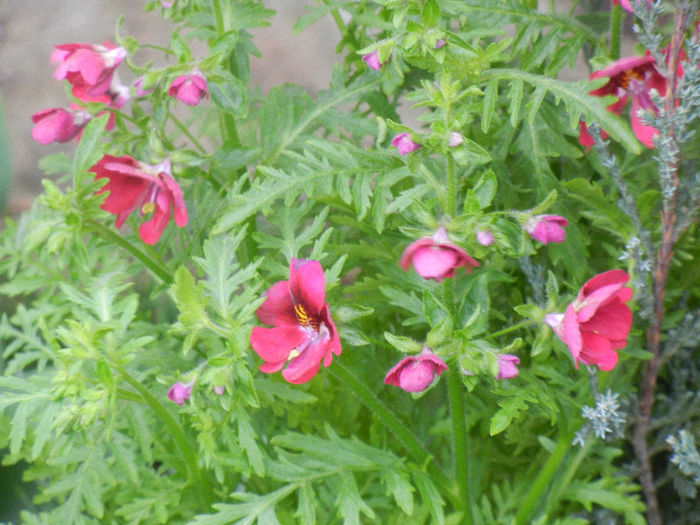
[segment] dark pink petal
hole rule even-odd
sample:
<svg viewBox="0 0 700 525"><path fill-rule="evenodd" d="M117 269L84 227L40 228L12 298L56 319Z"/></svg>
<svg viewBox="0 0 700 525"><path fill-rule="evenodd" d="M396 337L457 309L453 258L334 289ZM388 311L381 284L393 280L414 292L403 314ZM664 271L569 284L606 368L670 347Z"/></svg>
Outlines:
<svg viewBox="0 0 700 525"><path fill-rule="evenodd" d="M328 330L330 339L327 346L327 350L323 360L324 367L328 367L331 363L333 354L337 355L341 355L342 350L340 340L334 323L330 316L328 304L324 304L319 316L320 321Z"/></svg>
<svg viewBox="0 0 700 525"><path fill-rule="evenodd" d="M594 316L588 322L580 324L580 330L594 332L603 337L610 340L624 340L627 336L631 328L632 322L632 314L630 308L615 298L614 300L600 307Z"/></svg>
<svg viewBox="0 0 700 525"><path fill-rule="evenodd" d="M157 205L150 219L140 224L138 230L139 236L144 243L150 245L154 244L158 241L170 218L170 213L169 208L164 209Z"/></svg>
<svg viewBox="0 0 700 525"><path fill-rule="evenodd" d="M610 64L603 69L592 73L589 78L591 79L605 77L610 77L612 79L618 75L624 74L633 69L648 66L651 64L655 63L655 59L649 55L625 57ZM597 89L589 93L596 96L602 96L610 92L598 93L602 88Z"/></svg>
<svg viewBox="0 0 700 525"><path fill-rule="evenodd" d="M597 365L601 370L608 371L614 368L618 360L617 352L613 350L609 340L601 336L591 332L582 332L583 348L579 357L580 361L588 365Z"/></svg>
<svg viewBox="0 0 700 525"><path fill-rule="evenodd" d="M294 307L289 290L289 285L288 281L278 281L269 288L265 293L266 297L265 301L255 312L260 322L268 325L279 326L287 325L294 326L298 326L299 324L294 311Z"/></svg>
<svg viewBox="0 0 700 525"><path fill-rule="evenodd" d="M576 313L572 304L570 304L565 311L560 328L560 333L557 334L564 343L568 346L569 350L573 357L576 364L582 348L582 339L578 323L576 319Z"/></svg>
<svg viewBox="0 0 700 525"><path fill-rule="evenodd" d="M187 223L188 218L182 193L180 186L175 181L171 176L166 173L159 173L160 178L171 195L171 203L173 211L173 215L175 222L178 227L184 227Z"/></svg>
<svg viewBox="0 0 700 525"><path fill-rule="evenodd" d="M420 392L426 389L433 381L435 377L433 364L417 361L408 364L399 371L398 378L399 387L408 392Z"/></svg>
<svg viewBox="0 0 700 525"><path fill-rule="evenodd" d="M303 343L307 340L307 335L304 330L297 326L283 326L270 328L254 327L251 332L250 339L250 343L255 352L266 362L277 363L286 361L291 351Z"/></svg>
<svg viewBox="0 0 700 525"><path fill-rule="evenodd" d="M638 116L638 111L643 108L639 97L632 95L632 100L630 116L631 126L634 133L638 140L644 144L648 148L654 148L654 137L659 134L658 130L652 126L645 125Z"/></svg>
<svg viewBox="0 0 700 525"><path fill-rule="evenodd" d="M109 182L95 193L99 194L108 191L109 195L100 207L104 210L117 215L117 228L121 227L120 214L126 212L125 218L138 204L137 200L147 187L149 183L147 177L135 177L125 174L124 169L131 170L137 162L129 156L117 157L106 155L96 164L87 171L95 173L95 179L108 178ZM114 170L118 167L119 171Z"/></svg>
<svg viewBox="0 0 700 525"><path fill-rule="evenodd" d="M280 370L284 367L287 362L287 359L277 362L266 362L262 364L259 368L260 371L264 373L274 373Z"/></svg>
<svg viewBox="0 0 700 525"><path fill-rule="evenodd" d="M443 278L445 274L454 269L458 260L458 254L452 250L433 246L420 248L413 254L412 261L413 267L420 276L424 278Z"/></svg>
<svg viewBox="0 0 700 525"><path fill-rule="evenodd" d="M288 365L282 372L283 378L290 383L295 384L299 384L307 382L315 376L320 368L320 364L327 352L328 339L321 337L317 341L312 342L309 347L301 351L300 355L291 360Z"/></svg>
<svg viewBox="0 0 700 525"><path fill-rule="evenodd" d="M294 303L304 308L306 314L312 317L317 317L324 305L325 301L325 277L321 266L319 262L315 260L293 259L290 262L290 268L289 287L292 297Z"/></svg>
<svg viewBox="0 0 700 525"><path fill-rule="evenodd" d="M612 284L626 284L629 280L629 276L625 271L617 269L613 269L597 275L590 279L583 285L579 294L578 298L581 299L587 296L597 289Z"/></svg>
<svg viewBox="0 0 700 525"><path fill-rule="evenodd" d="M403 270L408 271L411 265L411 260L415 252L419 249L423 247L433 246L434 244L432 237L423 237L413 242L406 247L403 252L399 259L399 265Z"/></svg>

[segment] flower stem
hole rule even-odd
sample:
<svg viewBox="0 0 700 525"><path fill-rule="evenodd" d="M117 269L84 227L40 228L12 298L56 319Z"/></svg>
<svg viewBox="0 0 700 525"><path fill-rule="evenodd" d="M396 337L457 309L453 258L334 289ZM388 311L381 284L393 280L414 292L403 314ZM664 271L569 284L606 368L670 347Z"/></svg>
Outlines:
<svg viewBox="0 0 700 525"><path fill-rule="evenodd" d="M219 122L224 144L236 146L240 144L236 126L235 118L229 113L219 108ZM215 22L215 27L219 37L226 32L226 28L220 0L212 0L212 5ZM232 68L233 50L227 60L230 71Z"/></svg>
<svg viewBox="0 0 700 525"><path fill-rule="evenodd" d="M403 445L417 463L428 471L436 482L450 498L455 505L461 506L459 499L454 493L448 478L434 460L434 456L420 443L416 437L396 415L382 403L368 387L362 382L357 377L346 365L336 359L328 370L365 404L364 405L374 413L378 420L382 422Z"/></svg>
<svg viewBox="0 0 700 525"><path fill-rule="evenodd" d="M447 371L448 379L448 395L452 426L453 444L453 451L455 467L455 476L460 498L464 506L463 524L470 525L475 522L472 513L474 508L473 501L473 491L471 486L468 460L469 444L469 438L466 426L462 384L459 376L460 372L458 367L453 366Z"/></svg>
<svg viewBox="0 0 700 525"><path fill-rule="evenodd" d="M542 499L543 494L549 485L554 474L571 446L572 435L571 431L567 429L567 422L562 411L560 415L560 432L557 444L538 475L532 484L529 491L522 500L514 521L515 525L524 525L531 522L528 520L535 507Z"/></svg>
<svg viewBox="0 0 700 525"><path fill-rule="evenodd" d="M115 232L95 220L87 219L85 222L93 231L108 241L126 250L148 268L153 273L165 283L172 284L172 276L163 266L161 262L155 260L147 254Z"/></svg>
<svg viewBox="0 0 700 525"><path fill-rule="evenodd" d="M180 131L187 136L187 137L192 143L202 154L206 155L208 154L206 150L196 138L192 134L182 122L174 115L170 113L170 117L173 122Z"/></svg>
<svg viewBox="0 0 700 525"><path fill-rule="evenodd" d="M620 53L621 26L622 24L622 9L620 5L614 5L611 7L610 24L610 38L609 57L613 60L619 59Z"/></svg>
<svg viewBox="0 0 700 525"><path fill-rule="evenodd" d="M457 217L456 200L456 186L454 170L454 161L452 155L448 154L447 157L447 212L452 217Z"/></svg>
<svg viewBox="0 0 700 525"><path fill-rule="evenodd" d="M212 490L208 480L199 467L197 456L180 426L169 412L155 396L138 381L121 367L113 365L126 382L134 388L167 428L186 463L190 482L195 489L198 498L204 507L208 509L213 499Z"/></svg>
<svg viewBox="0 0 700 525"><path fill-rule="evenodd" d="M520 329L535 323L535 321L529 320L524 321L511 325L501 330L492 333L485 337L488 339L493 339Z"/></svg>

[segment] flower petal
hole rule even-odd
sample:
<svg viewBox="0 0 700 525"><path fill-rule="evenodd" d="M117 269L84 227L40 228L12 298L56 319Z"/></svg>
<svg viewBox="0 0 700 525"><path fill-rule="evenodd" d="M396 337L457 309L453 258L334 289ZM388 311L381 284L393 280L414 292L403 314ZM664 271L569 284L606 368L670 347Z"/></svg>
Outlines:
<svg viewBox="0 0 700 525"><path fill-rule="evenodd" d="M293 259L290 262L289 289L294 303L301 306L305 309L307 314L313 317L317 317L322 308L325 303L325 277L321 266L319 262L315 260Z"/></svg>
<svg viewBox="0 0 700 525"><path fill-rule="evenodd" d="M453 250L435 246L419 248L413 255L412 260L413 267L420 276L424 278L439 278L444 277L447 272L454 269L459 258L457 253Z"/></svg>
<svg viewBox="0 0 700 525"><path fill-rule="evenodd" d="M306 341L307 335L300 327L294 326L272 327L274 328L254 327L251 332L250 339L251 348L266 362L277 363L286 361L289 355L290 351L302 344Z"/></svg>
<svg viewBox="0 0 700 525"><path fill-rule="evenodd" d="M581 330L593 332L610 340L624 340L627 336L630 330L632 323L632 314L630 308L624 304L617 298L604 305L598 308L595 315L588 322L580 324Z"/></svg>
<svg viewBox="0 0 700 525"><path fill-rule="evenodd" d="M258 318L262 323L275 326L280 326L287 325L298 326L299 324L294 312L294 305L289 290L289 285L288 281L278 281L265 291L266 299L260 307L255 312Z"/></svg>

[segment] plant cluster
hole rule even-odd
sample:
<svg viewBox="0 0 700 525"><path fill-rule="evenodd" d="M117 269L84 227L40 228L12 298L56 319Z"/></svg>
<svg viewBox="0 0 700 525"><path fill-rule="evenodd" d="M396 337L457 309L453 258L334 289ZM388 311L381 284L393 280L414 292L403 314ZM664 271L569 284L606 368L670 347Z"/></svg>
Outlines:
<svg viewBox="0 0 700 525"><path fill-rule="evenodd" d="M76 141L75 153L44 157L44 191L30 211L8 224L0 237L0 292L7 300L0 319L0 429L3 464L23 464L27 504L16 519L27 524L157 523L202 525L299 523L480 524L688 523L698 515L693 503L698 479L698 344L700 340L697 223L700 204L697 125L700 114L700 47L697 2L615 1L594 12L588 2L566 14L531 0L320 0L296 24L300 32L322 17L332 17L341 33L329 89L313 95L290 83L263 92L252 86L249 59L259 53L248 30L266 26L274 13L257 0L160 0L146 3L174 23L168 47L139 42L116 31L114 42L57 44L51 54L55 80L66 85L71 106L35 112L32 138L42 143ZM622 21L633 17L641 45L635 55L619 58ZM560 78L583 57L591 66L590 78L573 82Z"/></svg>

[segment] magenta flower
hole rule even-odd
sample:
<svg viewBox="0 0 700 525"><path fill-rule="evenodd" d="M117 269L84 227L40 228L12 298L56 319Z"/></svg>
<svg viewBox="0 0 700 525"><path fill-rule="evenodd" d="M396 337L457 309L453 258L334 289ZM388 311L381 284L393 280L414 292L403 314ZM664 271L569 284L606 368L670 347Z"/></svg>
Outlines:
<svg viewBox="0 0 700 525"><path fill-rule="evenodd" d="M435 44L435 48L436 50L441 48L446 45L446 43L444 39L438 39Z"/></svg>
<svg viewBox="0 0 700 525"><path fill-rule="evenodd" d="M209 98L206 78L196 69L189 74L176 77L171 84L168 91L169 95L188 105L193 106L197 105L203 98Z"/></svg>
<svg viewBox="0 0 700 525"><path fill-rule="evenodd" d="M430 386L436 377L439 377L442 372L447 369L447 365L427 347L423 347L421 353L416 356L410 356L401 360L393 367L389 371L385 376L384 383L396 386L408 392L421 392Z"/></svg>
<svg viewBox="0 0 700 525"><path fill-rule="evenodd" d="M220 396L221 394L222 396L225 391L225 387L222 385L214 385L213 388L214 393Z"/></svg>
<svg viewBox="0 0 700 525"><path fill-rule="evenodd" d="M362 60L366 63L369 68L379 72L383 64L380 61L378 55L378 50L375 50L370 53L366 54L362 56Z"/></svg>
<svg viewBox="0 0 700 525"><path fill-rule="evenodd" d="M406 132L396 135L392 141L392 146L396 147L400 155L404 156L420 148L422 145L414 142L410 139L410 134Z"/></svg>
<svg viewBox="0 0 700 525"><path fill-rule="evenodd" d="M624 9L629 12L633 12L633 6L630 0L612 0L612 5L619 5ZM647 0L647 5L649 8L650 4L650 0ZM637 0L640 1L642 0Z"/></svg>
<svg viewBox="0 0 700 525"><path fill-rule="evenodd" d="M516 356L508 354L500 354L498 357L498 370L497 379L511 379L515 377L520 373L516 365L520 364L520 359Z"/></svg>
<svg viewBox="0 0 700 525"><path fill-rule="evenodd" d="M475 235L477 242L483 246L489 246L494 243L494 238L493 233L489 230L477 230Z"/></svg>
<svg viewBox="0 0 700 525"><path fill-rule="evenodd" d="M568 226L568 219L557 215L537 215L530 218L527 222L524 227L527 233L534 239L546 245L551 242L556 243L562 243L565 239L565 232L564 227Z"/></svg>
<svg viewBox="0 0 700 525"><path fill-rule="evenodd" d="M606 108L615 115L620 115L627 103L628 98L631 99L630 121L632 129L636 137L647 147L653 148L653 138L659 133L654 127L643 124L637 115L639 109L643 109L657 114L657 109L648 93L654 88L663 97L666 92L666 79L656 70L655 59L647 53L643 56L636 56L619 59L600 71L595 71L590 75L590 79L605 77L609 78L608 82L600 88L590 91L590 95L602 97L608 95L614 95L618 100ZM580 126L579 142L588 148L593 145L593 140L587 130L586 125L582 122Z"/></svg>
<svg viewBox="0 0 700 525"><path fill-rule="evenodd" d="M180 187L170 174L170 163L168 159L155 167L139 162L128 156L117 157L106 154L98 163L91 167L88 171L95 173L95 179L108 178L109 182L95 193L109 192L108 196L101 206L103 210L116 215L115 226L120 229L130 213L138 208L140 216L152 214L150 219L140 224L138 231L141 240L147 244L154 244L159 238L172 215L177 226L184 227L187 222L187 212Z"/></svg>
<svg viewBox="0 0 700 525"><path fill-rule="evenodd" d="M321 360L326 368L331 364L333 355L341 355L341 345L335 326L330 316L328 305L325 301L325 279L320 263L314 260L292 259L290 264L288 281L280 281L271 286L266 292L265 302L257 309L256 314L259 320L273 328L254 327L250 335L250 343L253 349L265 362L259 369L265 373L274 373L284 368L282 375L287 382L295 384L305 383L314 377L319 370Z"/></svg>
<svg viewBox="0 0 700 525"><path fill-rule="evenodd" d="M114 71L126 56L126 50L121 47L117 47L110 42L105 42L101 45L83 44L70 43L72 44L57 45L51 55L51 61L58 64L53 76L58 80L66 79L73 87L73 95L82 100L87 96L97 96L109 92Z"/></svg>
<svg viewBox="0 0 700 525"><path fill-rule="evenodd" d="M192 390L193 382L186 383L176 382L169 388L167 396L172 401L176 403L181 406L190 398Z"/></svg>
<svg viewBox="0 0 700 525"><path fill-rule="evenodd" d="M595 365L605 371L612 370L616 366L618 359L617 349L623 348L632 323L632 314L630 309L625 303L631 299L633 291L624 285L629 281L629 275L621 270L610 270L594 277L585 283L572 303L568 305L564 314L547 314L544 321L552 327L555 333L568 347L577 369L579 361L589 365Z"/></svg>
<svg viewBox="0 0 700 525"><path fill-rule="evenodd" d="M68 110L61 108L51 108L34 113L31 118L35 124L32 130L32 138L42 144L48 144L54 142L65 143L77 137L83 128L91 118L88 112L83 109L73 110Z"/></svg>
<svg viewBox="0 0 700 525"><path fill-rule="evenodd" d="M467 273L471 272L472 267L480 267L479 263L470 256L467 252L450 242L445 228L441 225L431 237L423 237L410 244L403 252L399 260L399 265L407 272L411 264L418 274L425 279L433 279L438 282L444 278L453 277L456 269L464 266Z"/></svg>

